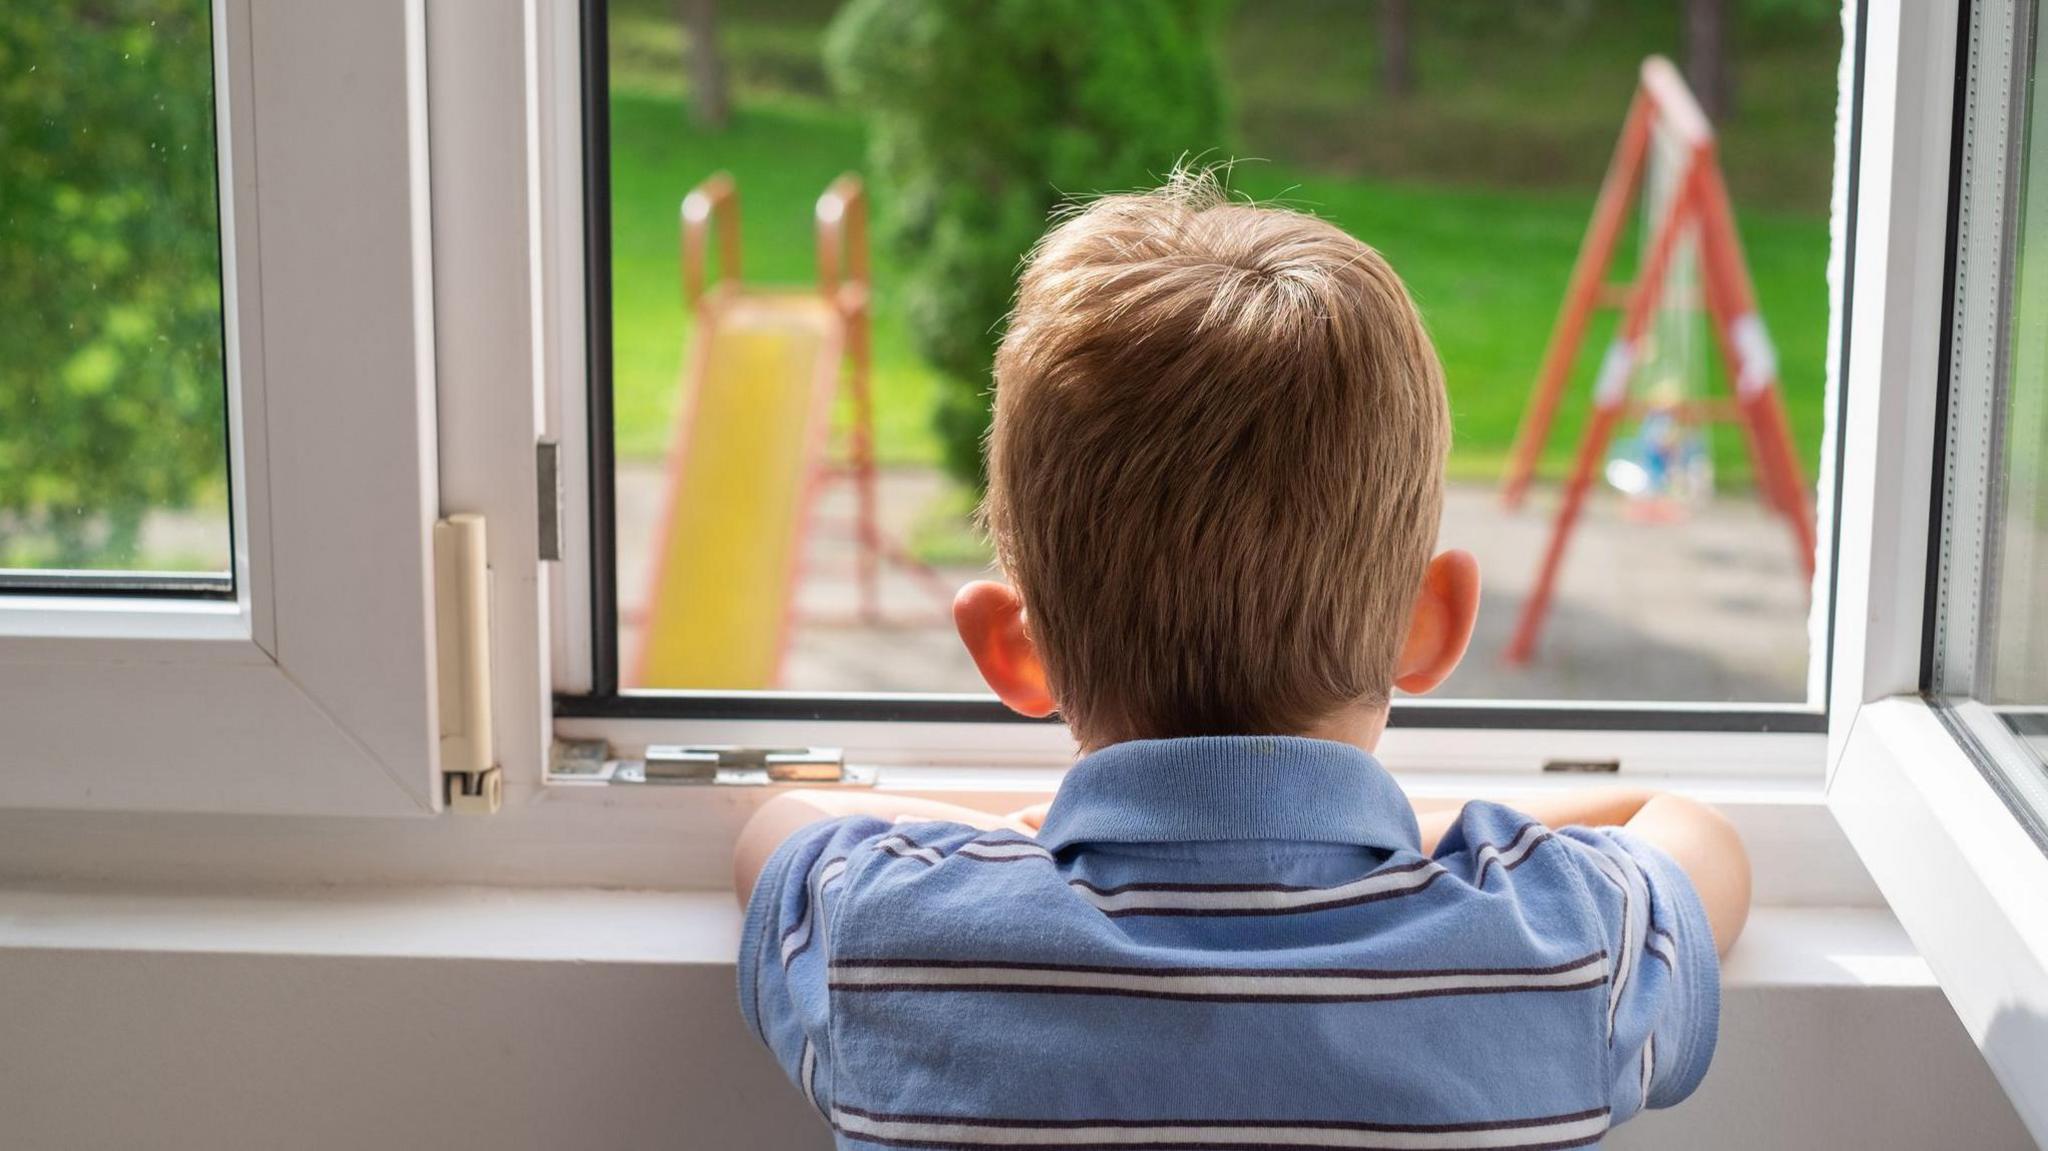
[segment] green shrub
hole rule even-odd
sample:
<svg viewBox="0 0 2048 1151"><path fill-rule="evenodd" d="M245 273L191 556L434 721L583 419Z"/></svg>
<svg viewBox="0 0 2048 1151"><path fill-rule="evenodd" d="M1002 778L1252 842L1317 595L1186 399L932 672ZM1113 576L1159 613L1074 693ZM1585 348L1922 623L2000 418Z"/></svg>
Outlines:
<svg viewBox="0 0 2048 1151"><path fill-rule="evenodd" d="M11 7L0 25L0 564L131 565L144 511L188 503L210 485L218 495L226 467L220 285L213 136L212 61L208 5L190 0L60 0Z"/></svg>
<svg viewBox="0 0 2048 1151"><path fill-rule="evenodd" d="M983 479L982 442L989 423L990 366L1021 258L1045 229L1049 210L1067 196L1153 184L1183 157L1211 152L1224 140L1225 113L1215 41L1221 7L1203 0L999 0L970 4L941 0L850 0L834 20L826 40L827 69L842 94L869 122L870 175L878 186L883 239L898 251L913 342L948 384L934 415L949 471L978 490Z"/></svg>

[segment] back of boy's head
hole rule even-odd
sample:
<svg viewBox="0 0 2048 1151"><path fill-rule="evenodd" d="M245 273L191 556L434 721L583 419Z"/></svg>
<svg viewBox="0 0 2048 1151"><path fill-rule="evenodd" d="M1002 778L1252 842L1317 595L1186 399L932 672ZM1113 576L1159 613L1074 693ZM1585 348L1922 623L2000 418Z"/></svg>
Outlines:
<svg viewBox="0 0 2048 1151"><path fill-rule="evenodd" d="M985 517L1006 575L1017 585L1053 697L1083 745L1192 735L1302 733L1348 705L1385 703L1439 524L1449 420L1441 367L1407 290L1380 254L1332 225L1303 214L1231 201L1211 175L1181 172L1155 192L1103 197L1063 220L1031 256L998 358Z"/></svg>

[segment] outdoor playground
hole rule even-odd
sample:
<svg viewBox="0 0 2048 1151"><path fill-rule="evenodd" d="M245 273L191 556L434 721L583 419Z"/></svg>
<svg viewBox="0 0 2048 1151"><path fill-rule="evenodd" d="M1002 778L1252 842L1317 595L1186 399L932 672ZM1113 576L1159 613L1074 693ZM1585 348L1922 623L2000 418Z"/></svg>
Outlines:
<svg viewBox="0 0 2048 1151"><path fill-rule="evenodd" d="M987 570L987 553L971 528L972 484L942 413L959 388L919 330L929 265L892 215L898 189L870 152L888 124L830 73L845 13L823 3L727 6L714 20L727 106L723 125L707 123L691 81L704 62L670 5L615 4L611 23L614 336L622 639L629 681L653 686L954 691L979 688L943 616L943 589ZM1710 489L1650 502L1596 484L1561 565L1540 651L1519 665L1503 659L1552 535L1557 485L1571 470L1617 311L1596 312L1564 386L1528 504L1509 512L1496 494L1645 55L1678 50L1678 4L1641 2L1521 4L1512 9L1450 3L1411 15L1407 91L1389 92L1374 6L1290 2L1232 6L1212 14L1219 128L1165 156L1235 156L1234 189L1318 212L1386 251L1418 297L1447 365L1456 434L1444 540L1479 552L1490 593L1473 655L1447 694L1536 698L1790 699L1805 695L1807 603L1799 549L1776 523L1790 511L1779 485L1759 483L1742 430L1688 430L1690 452ZM1785 2L1729 6L1738 96L1719 120L1719 149L1759 312L1769 319L1790 461L1811 487L1822 421L1828 197L1838 30L1832 11ZM788 453L739 499L691 500L719 484L717 454L755 459L766 446ZM1608 477L1652 438L1659 402L1633 404L1595 465ZM1611 281L1626 281L1646 256L1653 202L1619 228ZM705 416L763 380L779 381L783 415L756 404L752 426ZM696 269L678 268L678 201L698 187ZM859 187L877 222L875 243L845 235L846 191ZM1722 380L1722 348L1702 335L1689 375ZM820 196L837 189L840 230L820 249ZM1657 321L1701 310L1677 290ZM809 427L749 442L743 427ZM1134 181L1060 186L1065 193L1131 185ZM794 338L759 342L762 325Z"/></svg>

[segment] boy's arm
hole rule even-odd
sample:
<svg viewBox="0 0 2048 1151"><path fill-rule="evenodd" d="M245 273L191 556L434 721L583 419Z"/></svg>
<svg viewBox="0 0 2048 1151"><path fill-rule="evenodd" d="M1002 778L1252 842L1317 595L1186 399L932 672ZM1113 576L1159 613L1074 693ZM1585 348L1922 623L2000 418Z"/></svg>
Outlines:
<svg viewBox="0 0 2048 1151"><path fill-rule="evenodd" d="M794 790L775 796L757 810L740 833L734 856L734 888L739 904L744 908L770 857L795 831L824 820L865 814L890 821L907 817L914 820L947 821L987 829L1007 828L1029 834L1032 829L1012 819L948 803L863 792L811 790Z"/></svg>
<svg viewBox="0 0 2048 1151"><path fill-rule="evenodd" d="M1665 852L1691 881L1704 909L1719 952L1725 956L1745 925L1750 905L1751 873L1747 852L1732 825L1715 809L1677 795L1640 789L1598 788L1513 803L1512 807L1547 826L1618 826ZM1425 854L1433 852L1437 842L1457 818L1461 805L1427 802L1417 811Z"/></svg>

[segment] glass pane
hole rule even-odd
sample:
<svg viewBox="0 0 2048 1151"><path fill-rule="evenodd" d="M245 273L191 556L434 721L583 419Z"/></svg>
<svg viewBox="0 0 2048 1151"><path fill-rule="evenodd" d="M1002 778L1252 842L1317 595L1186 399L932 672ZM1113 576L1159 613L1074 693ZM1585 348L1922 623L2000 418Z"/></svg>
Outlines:
<svg viewBox="0 0 2048 1151"><path fill-rule="evenodd" d="M0 565L10 586L64 581L61 572L173 572L228 577L230 550L224 371L210 8L206 0L54 0L11 7L0 25L0 412Z"/></svg>
<svg viewBox="0 0 2048 1151"><path fill-rule="evenodd" d="M2048 746L2048 169L2048 124L2035 78L2048 73L2048 37L2036 37L2028 92L2008 364L1994 404L1993 434L1984 448L1988 512L1982 564L1984 588L1977 677L1968 694L1989 705L2038 751Z"/></svg>
<svg viewBox="0 0 2048 1151"><path fill-rule="evenodd" d="M1727 52L1693 88L1713 115L1734 227L1688 214L1663 275L1641 271L1687 180L1690 141L1667 114L1651 119L1637 193L1617 207L1611 266L1584 282L1590 314L1575 355L1561 360L1557 406L1524 501L1508 508L1502 490L1603 184L1647 57L1682 55L1679 7L1603 0L1533 6L1474 0L1363 4L1316 0L971 6L928 0L780 0L773 4L611 0L609 11L612 340L620 675L626 688L981 692L947 615L952 589L991 572L990 550L972 523L992 352L1020 261L1067 193L1153 184L1181 158L1241 158L1229 178L1238 193L1314 211L1383 251L1418 298L1447 371L1455 432L1441 542L1476 552L1488 588L1472 653L1439 697L1804 703L1809 698L1810 528L1822 426L1840 12L1826 4L1727 4ZM1531 607L1629 283L1658 289L1635 336L1630 396L1607 441L1584 449L1590 482L1544 612ZM858 178L873 234L849 224L821 270L816 213L846 174ZM1776 380L1769 405L1737 404L1726 355ZM834 260L861 290L829 298L820 286ZM693 249L681 205L694 188L704 217ZM1525 652L1514 642L1532 613L1542 632ZM1761 466L1749 451L1753 427L1772 453Z"/></svg>

